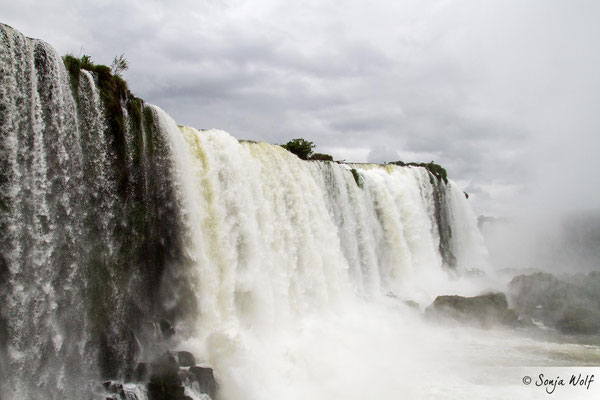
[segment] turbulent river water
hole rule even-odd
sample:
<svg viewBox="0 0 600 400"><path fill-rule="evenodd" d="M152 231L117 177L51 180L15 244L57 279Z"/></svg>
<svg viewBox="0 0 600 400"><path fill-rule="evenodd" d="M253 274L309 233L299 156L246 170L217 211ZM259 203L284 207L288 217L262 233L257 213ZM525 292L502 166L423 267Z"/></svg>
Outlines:
<svg viewBox="0 0 600 400"><path fill-rule="evenodd" d="M600 364L599 347L542 338L504 329L488 330L429 323L403 301L414 300L424 308L439 294L474 295L491 288L502 289L504 284L487 265L487 254L466 196L452 181L444 182L422 167L303 161L279 146L238 140L225 132L178 126L165 112L128 94L119 97L117 111L107 110L107 85L96 74L82 69L74 79L52 47L40 40L30 39L9 27L0 24L0 302L0 398L4 400L105 398L97 383L107 379L130 381L135 367L164 349L192 351L200 361L213 367L221 399L295 399L546 398L548 394L534 383L540 373L552 377L583 373ZM589 388L556 388L562 397L591 396L594 384ZM145 399L144 384L126 384L128 398ZM166 320L175 333L166 340L158 330ZM534 378L531 385L522 384L525 374ZM472 270L484 271L487 277L473 277ZM187 387L190 398L204 397Z"/></svg>

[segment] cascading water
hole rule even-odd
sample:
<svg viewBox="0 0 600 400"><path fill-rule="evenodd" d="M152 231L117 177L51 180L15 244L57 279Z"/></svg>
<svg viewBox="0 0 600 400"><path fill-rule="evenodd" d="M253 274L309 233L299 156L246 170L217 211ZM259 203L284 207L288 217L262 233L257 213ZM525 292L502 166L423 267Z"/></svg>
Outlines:
<svg viewBox="0 0 600 400"><path fill-rule="evenodd" d="M334 397L367 398L368 392L339 393L347 382L337 375L330 378L339 386L310 386L316 374L336 365L310 364L307 357L337 357L350 348L371 368L389 368L388 359L373 359L366 347L371 330L380 330L387 344L406 339L399 299L430 302L452 272L485 266L485 252L467 201L460 189L433 176L425 168L302 161L279 146L237 140L223 131L181 128L158 107L148 106L125 91L119 91L102 71L67 71L60 57L45 42L29 39L9 27L0 24L0 227L2 231L0 269L0 370L3 400L77 398L103 396L98 383L109 378L134 382L138 363L150 361L167 347L189 348L215 368L222 398L330 398ZM130 389L138 399L146 395L142 385ZM311 347L319 336L328 348ZM354 335L338 336L343 329L353 330ZM371 344L375 350L386 352L382 344ZM198 397L190 386L185 393Z"/></svg>
<svg viewBox="0 0 600 400"><path fill-rule="evenodd" d="M178 312L170 303L174 293L186 293L172 268L185 259L178 243L179 215L170 172L171 165L161 134L152 128L153 114L134 98L120 98L120 110L127 119L121 137L110 129L98 77L82 70L75 79L67 73L62 60L50 46L41 41L28 39L9 27L1 25L0 34L0 134L0 223L3 234L0 242L1 308L0 323L2 388L4 397L20 399L78 398L94 390L93 386L100 379L130 376L137 359L150 350L141 346L140 338L152 336L152 322L174 317Z"/></svg>

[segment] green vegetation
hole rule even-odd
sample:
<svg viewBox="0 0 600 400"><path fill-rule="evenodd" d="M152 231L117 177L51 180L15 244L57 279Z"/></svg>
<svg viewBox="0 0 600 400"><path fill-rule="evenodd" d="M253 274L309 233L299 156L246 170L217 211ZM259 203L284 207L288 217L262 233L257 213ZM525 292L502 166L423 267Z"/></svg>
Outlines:
<svg viewBox="0 0 600 400"><path fill-rule="evenodd" d="M331 155L323 153L313 153L313 149L315 148L315 144L302 138L296 138L280 146L298 156L302 160L325 161L333 161L333 157Z"/></svg>
<svg viewBox="0 0 600 400"><path fill-rule="evenodd" d="M447 176L447 171L440 165L432 161L429 163L420 163L412 162L406 163L402 161L397 161L389 163L391 164L401 166L411 166L422 167L428 170L431 175L438 179L438 181L443 180L447 185L448 181Z"/></svg>
<svg viewBox="0 0 600 400"><path fill-rule="evenodd" d="M66 68L69 73L70 79L70 83L76 95L79 83L79 77L81 68L81 59L77 58L70 54L66 54L68 55L63 56L63 62Z"/></svg>
<svg viewBox="0 0 600 400"><path fill-rule="evenodd" d="M63 57L63 62L66 68L70 75L71 81L72 86L76 89L78 88L80 71L82 69L93 71L95 66L92 61L90 56L84 55L80 58L78 58L69 53Z"/></svg>
<svg viewBox="0 0 600 400"><path fill-rule="evenodd" d="M322 153L313 153L309 158L309 160L328 161L333 161L333 157L331 155Z"/></svg>
<svg viewBox="0 0 600 400"><path fill-rule="evenodd" d="M120 74L128 68L128 63L123 54L114 58L112 68L105 65L95 65L90 56L84 55L79 58L67 53L63 58L64 64L70 75L71 84L74 96L77 103L79 98L79 81L81 69L89 71L95 76L96 82L103 105L110 134L113 138L112 142L117 160L117 171L119 192L125 192L127 183L127 162L125 134L127 126L122 106L126 106L129 112L134 114L134 119L138 119L141 114L141 100L136 99L128 90L127 84ZM128 104L131 100L134 104Z"/></svg>
<svg viewBox="0 0 600 400"><path fill-rule="evenodd" d="M281 146L292 153L296 155L303 160L308 160L310 156L311 156L313 152L312 150L315 146L315 144L302 138L297 138L292 140Z"/></svg>
<svg viewBox="0 0 600 400"><path fill-rule="evenodd" d="M124 54L119 55L121 56L115 56L111 65L111 72L114 76L121 77L122 72L126 71L129 67L129 66L128 62L124 56Z"/></svg>
<svg viewBox="0 0 600 400"><path fill-rule="evenodd" d="M90 56L85 54L80 58L80 62L81 68L92 71L94 67L94 64Z"/></svg>
<svg viewBox="0 0 600 400"><path fill-rule="evenodd" d="M331 155L322 153L312 153L316 145L312 142L299 137L288 142L280 146L304 160L333 161L333 157ZM439 182L443 181L446 185L448 183L447 172L442 166L432 161L428 163L424 163L410 162L406 163L402 161L396 161L388 163L399 166L413 166L425 168L429 173L431 183L435 184L435 178ZM362 179L359 173L352 167L351 172L357 185L362 188ZM468 199L468 193L464 194Z"/></svg>
<svg viewBox="0 0 600 400"><path fill-rule="evenodd" d="M81 69L96 73L99 79L100 91L103 87L112 89L113 88L126 95L127 89L127 85L120 75L123 71L128 69L128 63L123 55L114 58L112 68L102 65L95 65L89 55L84 55L79 58L67 53L63 58L63 62L70 75L72 87L76 94L79 84L79 78ZM103 86L101 82L105 83Z"/></svg>
<svg viewBox="0 0 600 400"><path fill-rule="evenodd" d="M356 169L353 168L349 171L351 172L356 183L358 187L362 189L363 187L363 182L362 178Z"/></svg>

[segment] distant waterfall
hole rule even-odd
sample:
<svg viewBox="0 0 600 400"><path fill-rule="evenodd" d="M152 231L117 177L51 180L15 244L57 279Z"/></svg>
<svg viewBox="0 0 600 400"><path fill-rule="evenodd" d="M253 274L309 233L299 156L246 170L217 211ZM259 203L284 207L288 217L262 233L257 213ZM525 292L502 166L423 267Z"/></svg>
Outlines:
<svg viewBox="0 0 600 400"><path fill-rule="evenodd" d="M347 307L354 300L368 301L386 296L415 299L429 279L447 280L447 272L483 267L486 256L472 212L462 192L451 182L441 182L422 167L303 161L279 146L237 140L223 131L181 128L165 113L125 92L118 95L117 108L108 110L97 74L82 70L75 82L52 47L41 41L29 39L9 27L0 24L0 231L0 396L2 400L90 398L103 392L98 383L106 379L133 380L137 363L149 360L165 341L172 345L191 340L207 350L223 332L244 332L252 329L271 330L316 312ZM219 355L206 350L204 356L215 364L219 373ZM173 328L174 339L160 331Z"/></svg>

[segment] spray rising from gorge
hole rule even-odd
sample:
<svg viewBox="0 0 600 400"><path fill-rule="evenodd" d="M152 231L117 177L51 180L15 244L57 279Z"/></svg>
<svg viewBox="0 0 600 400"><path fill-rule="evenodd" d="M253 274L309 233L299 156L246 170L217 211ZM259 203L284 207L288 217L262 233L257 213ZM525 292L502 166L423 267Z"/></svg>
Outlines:
<svg viewBox="0 0 600 400"><path fill-rule="evenodd" d="M8 26L0 25L0 108L0 229L5 232L0 243L0 377L0 399L106 398L113 381L129 382L109 398L150 399L155 386L167 387L164 353L174 350L192 351L198 362L183 363L184 352L176 355L186 374L174 375L181 398L199 399L216 395L206 374L215 375L220 398L392 398L400 392L420 397L408 383L425 366L442 377L442 348L459 366L471 359L448 347L447 338L417 321L404 302L410 300L426 305L453 285L454 292L472 293L478 289L449 278L487 269L486 252L467 199L452 181L441 180L423 167L304 161L279 146L238 140L223 131L179 127L164 111L133 96L121 82L104 69L66 69L61 58L46 42L26 38ZM430 344L417 352L412 346L424 339ZM388 376L379 372L392 369L399 375Z"/></svg>

